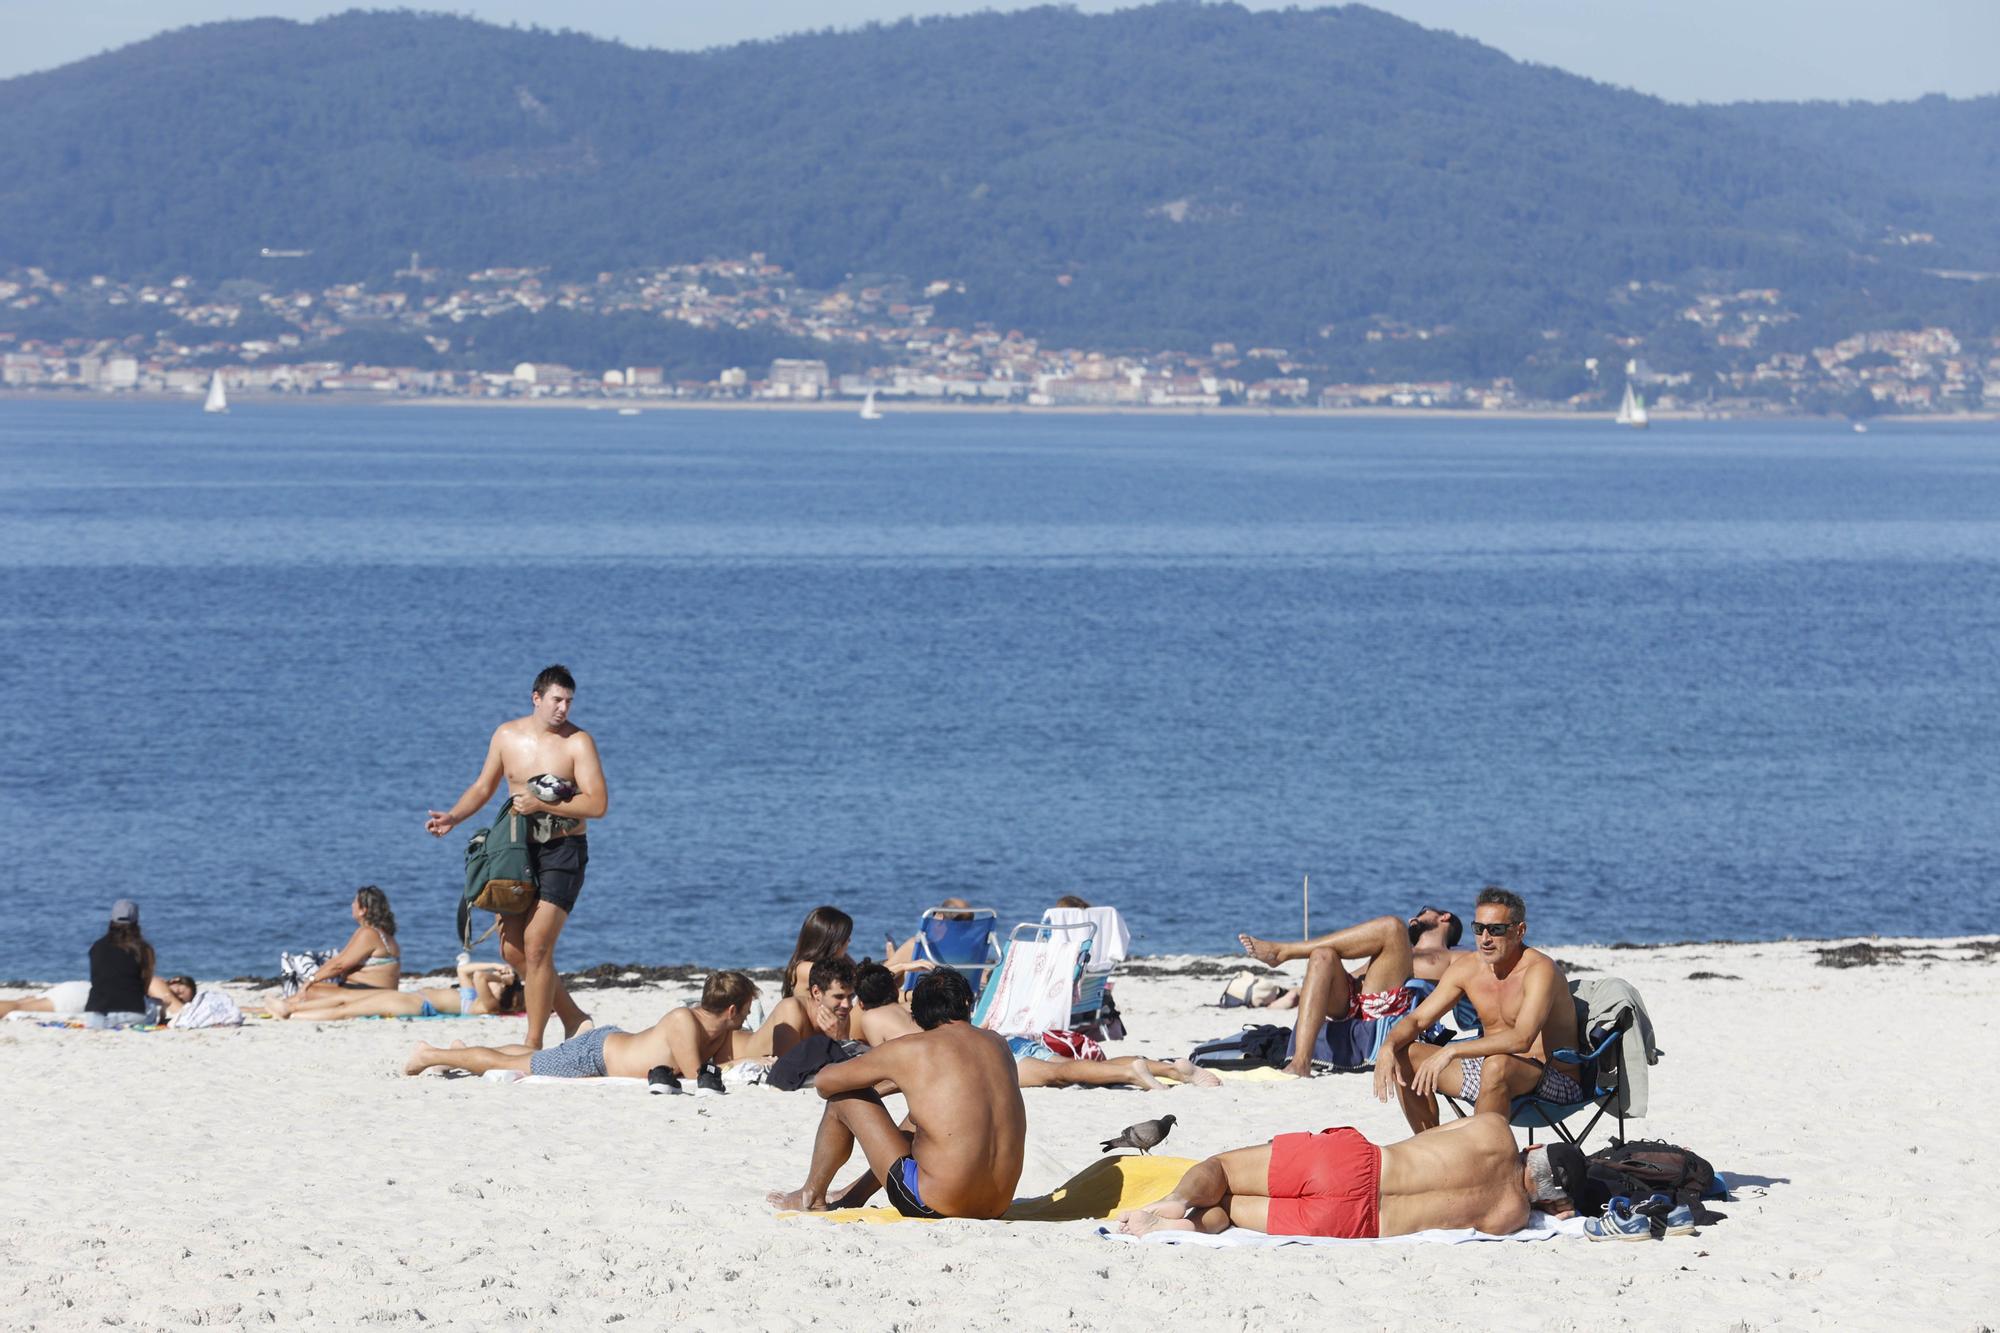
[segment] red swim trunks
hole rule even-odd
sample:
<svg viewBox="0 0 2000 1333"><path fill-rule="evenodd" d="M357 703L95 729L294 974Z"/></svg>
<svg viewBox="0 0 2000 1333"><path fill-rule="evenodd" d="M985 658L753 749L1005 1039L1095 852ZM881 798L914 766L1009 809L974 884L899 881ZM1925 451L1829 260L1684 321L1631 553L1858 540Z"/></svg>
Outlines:
<svg viewBox="0 0 2000 1333"><path fill-rule="evenodd" d="M1328 1128L1317 1134L1288 1133L1272 1139L1268 1184L1267 1230L1271 1234L1373 1239L1379 1235L1379 1193L1381 1150L1351 1127Z"/></svg>
<svg viewBox="0 0 2000 1333"><path fill-rule="evenodd" d="M1362 987L1366 972L1350 974L1350 998L1345 1014L1329 1014L1330 1019L1358 1019L1379 1020L1385 1018L1400 1017L1415 1007L1419 998L1418 993L1406 986L1379 992L1364 992Z"/></svg>

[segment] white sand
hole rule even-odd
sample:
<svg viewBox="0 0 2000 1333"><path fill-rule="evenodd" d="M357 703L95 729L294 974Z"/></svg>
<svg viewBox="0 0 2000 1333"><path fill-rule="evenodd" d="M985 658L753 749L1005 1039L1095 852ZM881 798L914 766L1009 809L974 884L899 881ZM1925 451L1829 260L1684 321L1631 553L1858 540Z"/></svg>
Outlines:
<svg viewBox="0 0 2000 1333"><path fill-rule="evenodd" d="M630 1086L517 1087L397 1072L416 1040L509 1040L518 1021L257 1023L238 1031L97 1034L0 1023L0 1068L13 1161L0 1187L6 1258L0 1324L10 1328L239 1326L569 1328L631 1322L719 1329L975 1327L1224 1328L1360 1327L1983 1327L2000 1301L1991 1148L1973 1145L1999 1094L1995 956L1924 943L1945 959L1841 970L1815 966L1812 944L1622 950L1556 948L1556 956L1629 979L1646 998L1667 1056L1651 1072L1652 1112L1633 1132L1682 1142L1753 1185L1701 1236L1641 1244L1396 1246L1218 1252L1102 1242L1087 1223L838 1225L770 1216L763 1192L800 1183L820 1105L812 1095L743 1088L722 1099L653 1098ZM1041 1193L1096 1157L1096 1143L1133 1121L1174 1111L1181 1123L1165 1150L1193 1157L1289 1131L1352 1122L1380 1142L1405 1135L1399 1112L1374 1101L1364 1076L1143 1093L1077 1089L1028 1092L1030 1145L1021 1194ZM1218 978L1127 976L1117 992L1137 1037L1112 1052L1170 1055L1238 1026L1243 1012L1214 1009ZM690 991L689 987L582 994L600 1020L642 1026ZM1741 979L1688 981L1703 969Z"/></svg>

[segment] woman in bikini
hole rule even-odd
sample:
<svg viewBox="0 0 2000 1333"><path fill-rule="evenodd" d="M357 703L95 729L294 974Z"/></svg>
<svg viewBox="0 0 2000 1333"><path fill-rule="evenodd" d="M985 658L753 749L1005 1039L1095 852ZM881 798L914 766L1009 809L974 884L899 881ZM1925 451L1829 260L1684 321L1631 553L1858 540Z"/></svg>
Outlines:
<svg viewBox="0 0 2000 1333"><path fill-rule="evenodd" d="M292 1005L338 993L341 988L364 987L395 991L400 981L400 950L396 940L396 921L385 892L371 884L356 890L350 910L356 928L338 953L318 968L311 983L293 998Z"/></svg>
<svg viewBox="0 0 2000 1333"><path fill-rule="evenodd" d="M291 1000L274 999L265 1006L272 1018L314 1021L335 1021L368 1017L482 1016L520 1013L523 1007L523 988L512 968L504 964L467 962L458 966L456 989L386 990L356 988L323 992L308 997L305 992Z"/></svg>

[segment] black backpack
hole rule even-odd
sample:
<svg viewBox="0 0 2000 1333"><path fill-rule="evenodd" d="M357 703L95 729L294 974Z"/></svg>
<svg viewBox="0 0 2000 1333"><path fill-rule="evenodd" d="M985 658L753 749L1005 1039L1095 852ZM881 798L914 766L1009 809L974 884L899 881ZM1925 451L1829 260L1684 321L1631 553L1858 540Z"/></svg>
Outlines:
<svg viewBox="0 0 2000 1333"><path fill-rule="evenodd" d="M1698 1206L1700 1201L1717 1194L1715 1170L1707 1160L1683 1147L1662 1141L1615 1141L1588 1157L1590 1177L1600 1182L1614 1195L1622 1195L1637 1201L1655 1193L1667 1194L1677 1202Z"/></svg>
<svg viewBox="0 0 2000 1333"><path fill-rule="evenodd" d="M1281 1067L1284 1063L1292 1033L1291 1028L1268 1024L1250 1026L1235 1034L1201 1044L1192 1050L1189 1059L1198 1066L1211 1069L1236 1070Z"/></svg>

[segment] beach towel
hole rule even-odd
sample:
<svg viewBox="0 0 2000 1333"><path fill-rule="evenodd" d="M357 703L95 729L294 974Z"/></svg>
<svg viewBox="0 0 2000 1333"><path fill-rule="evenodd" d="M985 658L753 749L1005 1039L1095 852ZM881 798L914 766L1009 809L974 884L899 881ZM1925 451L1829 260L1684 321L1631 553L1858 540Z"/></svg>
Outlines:
<svg viewBox="0 0 2000 1333"><path fill-rule="evenodd" d="M1196 1161L1192 1159L1158 1156L1122 1155L1098 1160L1046 1195L1014 1201L1002 1220L1008 1222L1063 1222L1110 1218L1127 1209L1141 1207L1166 1197ZM808 1214L796 1213L784 1215L836 1222L883 1224L925 1219L906 1219L892 1207L863 1207Z"/></svg>
<svg viewBox="0 0 2000 1333"><path fill-rule="evenodd" d="M1177 1244L1216 1248L1273 1248L1285 1246L1346 1246L1424 1243L1459 1244L1474 1242L1535 1242L1584 1236L1584 1218L1556 1219L1536 1211L1522 1230L1505 1235L1492 1235L1469 1229L1438 1229L1389 1237L1361 1239L1272 1235L1237 1227L1214 1235L1182 1231L1155 1232L1142 1236L1130 1236L1101 1226L1095 1233L1105 1239L1127 1243Z"/></svg>
<svg viewBox="0 0 2000 1333"><path fill-rule="evenodd" d="M1080 947L1077 937L1051 939L1016 939L1009 942L998 973L986 984L974 1017L975 1025L1003 1035L1028 1035L1068 1026Z"/></svg>
<svg viewBox="0 0 2000 1333"><path fill-rule="evenodd" d="M1044 912L1043 920L1051 924L1067 924L1087 922L1097 927L1089 967L1092 972L1110 971L1129 956L1131 943L1129 930L1121 915L1115 907L1104 906L1084 909L1068 908L1051 908Z"/></svg>

